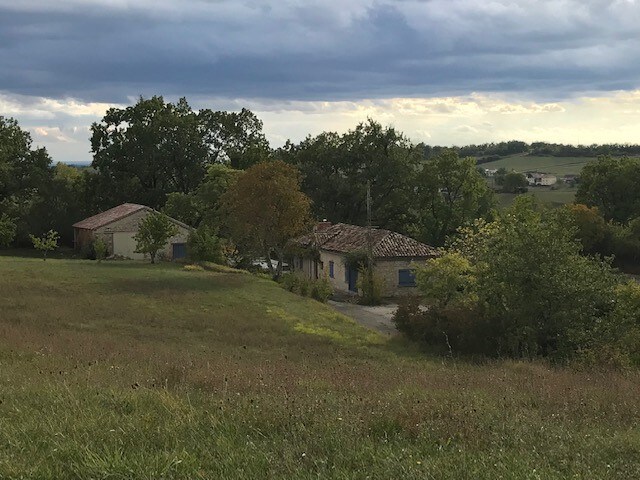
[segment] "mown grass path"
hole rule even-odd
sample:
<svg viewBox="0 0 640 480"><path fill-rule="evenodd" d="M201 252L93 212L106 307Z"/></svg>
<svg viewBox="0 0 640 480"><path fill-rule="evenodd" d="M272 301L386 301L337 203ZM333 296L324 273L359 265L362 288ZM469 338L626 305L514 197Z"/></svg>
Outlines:
<svg viewBox="0 0 640 480"><path fill-rule="evenodd" d="M353 478L514 478L640 478L640 376L635 372L592 372L555 368L539 363L500 361L479 364L428 357L397 337L388 339L356 324L324 305L287 293L272 282L241 274L184 271L174 265L27 259L1 257L0 262L0 478L66 479Z"/></svg>

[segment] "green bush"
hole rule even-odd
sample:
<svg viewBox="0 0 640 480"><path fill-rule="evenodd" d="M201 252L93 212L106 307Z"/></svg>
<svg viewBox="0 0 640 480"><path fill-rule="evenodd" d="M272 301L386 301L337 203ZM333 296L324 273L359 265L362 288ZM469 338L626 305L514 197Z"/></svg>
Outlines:
<svg viewBox="0 0 640 480"><path fill-rule="evenodd" d="M325 302L330 298L333 293L333 288L330 282L327 278L323 278L315 280L308 279L302 275L295 273L289 273L281 276L280 283L284 289L296 294L303 296L309 296L321 302Z"/></svg>
<svg viewBox="0 0 640 480"><path fill-rule="evenodd" d="M295 293L299 293L299 288L300 276L294 273L289 273L281 276L280 281L281 284L287 291Z"/></svg>
<svg viewBox="0 0 640 480"><path fill-rule="evenodd" d="M188 253L190 258L195 261L206 261L221 264L225 264L225 259L223 253L222 242L214 229L205 226L192 231L189 236L187 244Z"/></svg>
<svg viewBox="0 0 640 480"><path fill-rule="evenodd" d="M399 309L396 320L399 329L412 338L429 344L441 346L444 337L446 346L456 353L480 353L493 356L526 357L543 356L561 360L594 357L595 353L607 351L617 364L635 361L637 341L626 340L635 336L640 294L628 287L620 288L621 280L607 261L581 255L582 246L576 239L567 210L538 210L532 199L521 197L493 223L478 223L475 227L462 230L458 238L451 243L449 252L418 267L416 277L419 290L431 305L427 311L408 307Z"/></svg>
<svg viewBox="0 0 640 480"><path fill-rule="evenodd" d="M298 293L303 296L309 296L311 292L312 285L311 284L311 280L305 277L301 276L298 285L298 292L294 293Z"/></svg>
<svg viewBox="0 0 640 480"><path fill-rule="evenodd" d="M43 252L43 260L47 261L46 260L48 252L58 248L59 233L53 230L49 230L48 232L41 237L37 237L33 235L29 235L30 238L33 244L34 248Z"/></svg>
<svg viewBox="0 0 640 480"><path fill-rule="evenodd" d="M378 305L382 303L384 285L382 279L367 268L362 268L360 271L358 276L357 287L360 293L359 302L365 305Z"/></svg>
<svg viewBox="0 0 640 480"><path fill-rule="evenodd" d="M95 253L95 257L98 262L100 262L106 258L107 252L107 246L103 239L99 238L93 242L93 249Z"/></svg>
<svg viewBox="0 0 640 480"><path fill-rule="evenodd" d="M0 217L0 247L8 247L14 240L16 236L17 228L15 221L6 214L2 214Z"/></svg>
<svg viewBox="0 0 640 480"><path fill-rule="evenodd" d="M323 277L319 279L312 282L311 295L314 299L324 303L333 295L334 291L333 287L330 282L328 278Z"/></svg>
<svg viewBox="0 0 640 480"><path fill-rule="evenodd" d="M489 327L480 313L476 309L461 305L453 306L430 306L429 308L421 306L419 298L415 297L408 297L401 302L393 318L394 323L399 331L410 338L435 348L436 352L451 354L484 354L496 348L494 341L495 335L491 334Z"/></svg>

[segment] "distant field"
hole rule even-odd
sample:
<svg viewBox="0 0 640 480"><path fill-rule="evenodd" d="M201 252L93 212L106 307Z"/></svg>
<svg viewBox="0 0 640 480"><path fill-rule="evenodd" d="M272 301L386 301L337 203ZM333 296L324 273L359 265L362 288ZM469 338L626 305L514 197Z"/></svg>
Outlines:
<svg viewBox="0 0 640 480"><path fill-rule="evenodd" d="M596 160L595 158L587 157L570 157L530 156L519 154L502 158L499 160L481 164L481 167L489 169L497 169L503 167L509 170L514 170L522 172L527 171L539 171L558 175L575 174L579 174L586 163Z"/></svg>
<svg viewBox="0 0 640 480"><path fill-rule="evenodd" d="M577 188L563 186L553 190L549 187L530 187L526 194L534 196L541 204L555 207L574 202ZM497 194L498 204L501 207L506 207L512 204L516 194L500 193Z"/></svg>
<svg viewBox="0 0 640 480"><path fill-rule="evenodd" d="M619 372L570 369L538 362L496 361L474 362L429 356L399 338L390 339L360 327L327 306L288 293L274 283L247 274L186 271L175 265L48 259L0 257L0 478L5 479L374 479L640 479L640 375L637 371Z"/></svg>

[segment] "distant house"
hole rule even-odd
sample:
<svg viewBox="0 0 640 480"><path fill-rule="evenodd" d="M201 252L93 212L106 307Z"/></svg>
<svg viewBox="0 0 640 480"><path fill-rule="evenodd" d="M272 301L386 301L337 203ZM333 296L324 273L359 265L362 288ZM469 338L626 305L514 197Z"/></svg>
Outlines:
<svg viewBox="0 0 640 480"><path fill-rule="evenodd" d="M526 172L525 176L530 186L549 186L553 185L557 182L557 178L555 175L543 173L535 172Z"/></svg>
<svg viewBox="0 0 640 480"><path fill-rule="evenodd" d="M294 242L299 251L293 262L293 271L302 272L307 278L314 279L326 276L336 291L358 293L358 267L349 264L349 254L366 254L368 246L368 229L364 227L340 223L321 222L314 229L313 233L297 238ZM414 263L424 261L437 255L435 248L398 233L381 229L371 229L371 244L374 262L374 272L383 282L383 296L394 296L415 292Z"/></svg>
<svg viewBox="0 0 640 480"><path fill-rule="evenodd" d="M579 175L575 174L567 174L562 177L562 179L565 184L574 185L578 183L579 181Z"/></svg>
<svg viewBox="0 0 640 480"><path fill-rule="evenodd" d="M137 232L140 221L153 212L152 208L142 205L125 203L83 220L74 224L74 245L78 250L91 244L95 239L100 238L106 243L108 255L113 255L133 259L143 259L144 255L136 252L136 243L134 236ZM186 258L186 242L191 229L188 225L171 218L170 219L178 228L178 234L169 239L165 249L158 254L168 259Z"/></svg>

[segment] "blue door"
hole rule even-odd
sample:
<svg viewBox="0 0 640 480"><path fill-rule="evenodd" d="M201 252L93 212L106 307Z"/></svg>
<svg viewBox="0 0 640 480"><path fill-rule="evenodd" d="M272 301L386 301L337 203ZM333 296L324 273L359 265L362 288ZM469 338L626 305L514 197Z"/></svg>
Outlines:
<svg viewBox="0 0 640 480"><path fill-rule="evenodd" d="M174 243L176 244L172 244L173 249L172 256L173 260L184 258L186 258L187 254L186 244L184 243Z"/></svg>
<svg viewBox="0 0 640 480"><path fill-rule="evenodd" d="M348 281L348 285L349 291L353 292L357 292L357 290L358 270L355 268L349 267L347 273Z"/></svg>

